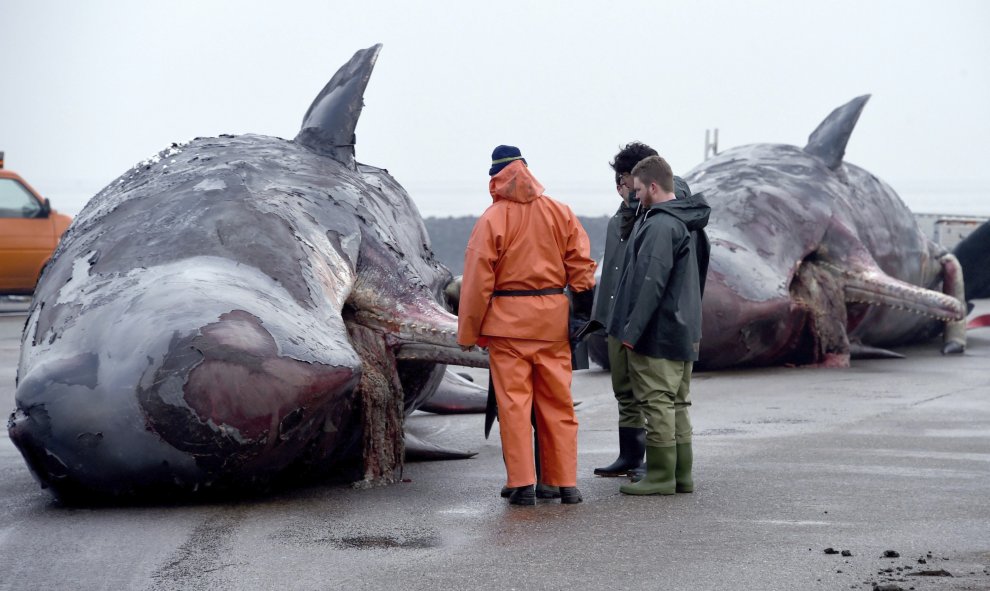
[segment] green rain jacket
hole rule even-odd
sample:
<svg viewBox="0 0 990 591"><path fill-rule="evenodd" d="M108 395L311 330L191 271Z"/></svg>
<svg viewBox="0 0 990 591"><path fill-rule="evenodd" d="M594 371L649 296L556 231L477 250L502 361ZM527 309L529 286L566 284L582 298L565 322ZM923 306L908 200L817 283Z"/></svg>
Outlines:
<svg viewBox="0 0 990 591"><path fill-rule="evenodd" d="M599 267L600 275L596 282L594 307L591 318L596 324L596 328L607 327L616 289L620 278L627 246L640 202L634 199L628 206L623 201L609 222L607 228L603 259ZM676 199L681 200L688 198L691 193L688 184L680 177L674 176Z"/></svg>
<svg viewBox="0 0 990 591"><path fill-rule="evenodd" d="M635 352L650 357L695 362L698 358L702 322L702 296L707 272L710 248L705 230L711 210L701 194L653 205L647 209L634 228L628 245L607 328L608 334L631 346Z"/></svg>

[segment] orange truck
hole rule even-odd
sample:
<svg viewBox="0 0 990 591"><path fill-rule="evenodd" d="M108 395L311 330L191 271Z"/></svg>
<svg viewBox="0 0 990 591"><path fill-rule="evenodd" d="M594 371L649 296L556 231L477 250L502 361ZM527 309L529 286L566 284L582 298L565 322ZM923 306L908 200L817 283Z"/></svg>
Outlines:
<svg viewBox="0 0 990 591"><path fill-rule="evenodd" d="M71 217L57 212L51 208L49 200L40 196L26 181L17 174L4 168L4 154L0 151L0 295L29 294L33 292L42 270L54 251L60 238L71 222Z"/></svg>

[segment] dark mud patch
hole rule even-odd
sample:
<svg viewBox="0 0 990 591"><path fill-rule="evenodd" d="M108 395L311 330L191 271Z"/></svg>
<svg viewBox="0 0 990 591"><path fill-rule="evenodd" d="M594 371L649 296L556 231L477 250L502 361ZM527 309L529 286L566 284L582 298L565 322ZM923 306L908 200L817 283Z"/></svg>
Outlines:
<svg viewBox="0 0 990 591"><path fill-rule="evenodd" d="M409 538L400 538L389 536L368 536L346 537L341 538L337 541L337 545L347 548L366 549L388 549L392 548L411 549L426 549L438 547L442 545L441 541L437 536L429 535Z"/></svg>
<svg viewBox="0 0 990 591"><path fill-rule="evenodd" d="M269 536L272 540L293 546L320 546L341 549L364 550L425 550L443 547L443 538L439 533L431 529L385 527L381 528L369 527L355 528L326 523L321 525L305 524L297 524L283 528Z"/></svg>

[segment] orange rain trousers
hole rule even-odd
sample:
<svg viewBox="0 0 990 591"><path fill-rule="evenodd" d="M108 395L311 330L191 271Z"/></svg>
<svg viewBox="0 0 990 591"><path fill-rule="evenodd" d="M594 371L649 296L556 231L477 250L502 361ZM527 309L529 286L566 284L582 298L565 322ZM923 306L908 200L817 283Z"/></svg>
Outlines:
<svg viewBox="0 0 990 591"><path fill-rule="evenodd" d="M532 417L534 402L536 406L535 421L540 447L542 482L551 486L576 486L578 421L575 416L571 392L571 361L568 341L545 341L491 336L489 342L489 355L492 378L495 388L503 453L507 475L507 487L519 487L536 483L532 429Z"/></svg>

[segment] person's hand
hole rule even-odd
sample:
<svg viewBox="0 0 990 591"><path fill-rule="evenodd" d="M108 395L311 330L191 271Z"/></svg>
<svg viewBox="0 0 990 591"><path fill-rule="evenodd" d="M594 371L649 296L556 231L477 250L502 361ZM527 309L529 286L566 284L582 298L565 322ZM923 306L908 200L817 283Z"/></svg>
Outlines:
<svg viewBox="0 0 990 591"><path fill-rule="evenodd" d="M588 321L582 318L577 318L572 316L569 320L569 329L568 327L569 340L576 343L580 341L578 336Z"/></svg>
<svg viewBox="0 0 990 591"><path fill-rule="evenodd" d="M475 345L467 345L459 344L460 349L465 352L467 352L471 351L475 349Z"/></svg>

